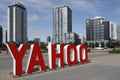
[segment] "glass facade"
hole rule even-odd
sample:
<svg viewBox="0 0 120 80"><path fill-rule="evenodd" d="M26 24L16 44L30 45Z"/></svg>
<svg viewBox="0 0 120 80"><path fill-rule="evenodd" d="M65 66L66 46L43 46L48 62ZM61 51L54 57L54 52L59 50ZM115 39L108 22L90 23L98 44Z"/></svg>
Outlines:
<svg viewBox="0 0 120 80"><path fill-rule="evenodd" d="M108 21L103 18L99 17L100 18L95 18L86 20L86 40L89 41L100 41L109 40L109 21Z"/></svg>
<svg viewBox="0 0 120 80"><path fill-rule="evenodd" d="M94 20L93 23L93 32L94 40L97 40L95 41L100 40L104 40L104 24L102 24L101 20Z"/></svg>

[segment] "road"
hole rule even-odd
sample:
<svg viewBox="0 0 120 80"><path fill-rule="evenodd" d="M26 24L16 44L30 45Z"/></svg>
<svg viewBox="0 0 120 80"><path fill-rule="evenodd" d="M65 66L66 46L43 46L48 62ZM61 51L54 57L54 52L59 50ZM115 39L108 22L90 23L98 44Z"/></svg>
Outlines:
<svg viewBox="0 0 120 80"><path fill-rule="evenodd" d="M120 63L119 65L120 59L120 54L109 54L105 52L99 52L89 53L89 58L91 61L91 63L89 63L82 65L78 65L71 67L59 69L45 72L33 74L28 74L28 75L15 78L14 78L9 74L12 70L12 59L10 55L5 53L5 52L1 53L0 54L0 80L120 80ZM24 70L25 68L28 57L28 55L25 55L23 62ZM44 54L43 54L46 65L47 63L48 57L46 53Z"/></svg>
<svg viewBox="0 0 120 80"><path fill-rule="evenodd" d="M11 63L13 63L12 60L13 62L11 55L10 54L6 54L5 50L4 52L0 53L0 70L7 69L12 69L13 64ZM108 53L90 53L89 56L89 60L91 58L98 57L106 55L108 55ZM28 56L28 54L24 56L23 63L23 69L25 69L28 59L29 54ZM48 55L45 53L43 53L44 60L47 65L48 63Z"/></svg>

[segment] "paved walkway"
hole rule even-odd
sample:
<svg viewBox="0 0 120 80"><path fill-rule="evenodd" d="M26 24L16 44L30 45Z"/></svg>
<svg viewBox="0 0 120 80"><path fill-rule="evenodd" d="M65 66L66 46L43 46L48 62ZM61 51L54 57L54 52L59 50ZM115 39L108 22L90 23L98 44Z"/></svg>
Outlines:
<svg viewBox="0 0 120 80"><path fill-rule="evenodd" d="M12 76L8 74L13 71L11 70L0 70L0 80L120 80L120 54L111 54L113 55L108 55L97 57L91 59L91 63L88 63L83 65L79 65L71 67L61 69L57 70L51 71L35 74L29 76L25 76L16 78L10 77Z"/></svg>

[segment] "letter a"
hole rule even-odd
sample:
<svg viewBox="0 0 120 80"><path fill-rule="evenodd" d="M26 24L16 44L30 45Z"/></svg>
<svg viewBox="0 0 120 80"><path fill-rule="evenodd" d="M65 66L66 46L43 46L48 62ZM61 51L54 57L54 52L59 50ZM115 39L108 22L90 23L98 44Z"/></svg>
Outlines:
<svg viewBox="0 0 120 80"><path fill-rule="evenodd" d="M34 68L34 66L40 66L38 67L42 70L46 70L45 64L43 58L40 48L40 45L38 44L35 44L31 45L31 50L28 63L26 73L30 73L33 72Z"/></svg>

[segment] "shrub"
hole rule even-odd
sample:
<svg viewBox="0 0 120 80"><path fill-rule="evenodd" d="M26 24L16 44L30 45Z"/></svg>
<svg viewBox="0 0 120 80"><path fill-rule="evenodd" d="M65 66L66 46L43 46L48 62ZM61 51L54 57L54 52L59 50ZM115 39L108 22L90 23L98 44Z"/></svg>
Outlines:
<svg viewBox="0 0 120 80"><path fill-rule="evenodd" d="M91 49L88 49L88 51L89 53Z"/></svg>
<svg viewBox="0 0 120 80"><path fill-rule="evenodd" d="M120 49L114 49L110 51L109 52L109 53L113 53L120 54Z"/></svg>

